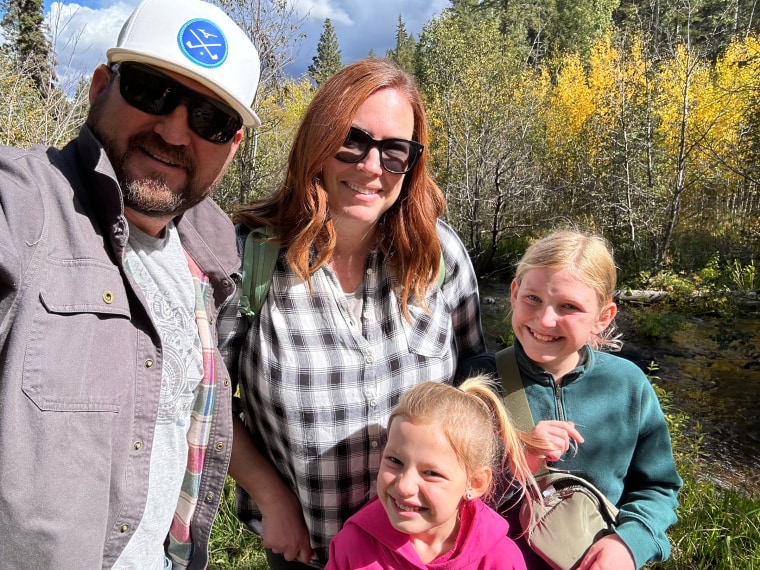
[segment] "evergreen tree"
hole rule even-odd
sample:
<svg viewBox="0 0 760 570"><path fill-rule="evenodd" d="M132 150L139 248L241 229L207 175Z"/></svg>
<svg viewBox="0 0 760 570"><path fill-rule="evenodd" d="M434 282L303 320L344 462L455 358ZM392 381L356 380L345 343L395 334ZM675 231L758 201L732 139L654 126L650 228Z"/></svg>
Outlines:
<svg viewBox="0 0 760 570"><path fill-rule="evenodd" d="M671 51L670 47L680 42L687 43L714 61L728 46L735 37L743 38L760 31L760 10L756 0L694 0L688 3L663 0L652 1L646 0L621 0L619 8L615 11L614 16L617 25L624 30L642 31L650 37L651 51L657 55Z"/></svg>
<svg viewBox="0 0 760 570"><path fill-rule="evenodd" d="M459 14L473 13L468 18L472 19L476 17L482 19L498 18L503 36L507 44L521 53L523 59L535 64L540 63L554 49L550 29L552 24L557 18L557 0L484 0L480 3L475 2L475 6L470 6L471 2L467 0L457 0Z"/></svg>
<svg viewBox="0 0 760 570"><path fill-rule="evenodd" d="M458 5L459 12L476 12L487 18L497 17L500 19L502 32L510 45L520 48L527 54L525 59L533 63L541 63L548 56L576 52L587 58L592 44L613 26L613 11L620 5L620 0L483 0L473 6L473 0L451 0Z"/></svg>
<svg viewBox="0 0 760 570"><path fill-rule="evenodd" d="M18 68L29 76L40 93L46 93L55 77L53 69L52 52L52 47L45 35L46 28L43 15L43 0L2 0L1 6L4 13L0 25L3 29L7 43L4 47L4 53Z"/></svg>
<svg viewBox="0 0 760 570"><path fill-rule="evenodd" d="M308 67L309 74L318 86L325 82L342 68L342 57L334 27L328 17L324 22L322 34L320 36L317 47L317 55L313 57L313 64Z"/></svg>
<svg viewBox="0 0 760 570"><path fill-rule="evenodd" d="M588 58L592 45L609 29L613 26L613 11L619 6L619 0L558 0L553 4L556 8L556 16L548 27L550 46L550 53L559 54L577 52Z"/></svg>
<svg viewBox="0 0 760 570"><path fill-rule="evenodd" d="M397 25L396 42L396 46L395 50L388 50L386 57L393 60L396 64L410 74L414 74L415 70L416 42L413 35L407 33L404 22L400 14Z"/></svg>

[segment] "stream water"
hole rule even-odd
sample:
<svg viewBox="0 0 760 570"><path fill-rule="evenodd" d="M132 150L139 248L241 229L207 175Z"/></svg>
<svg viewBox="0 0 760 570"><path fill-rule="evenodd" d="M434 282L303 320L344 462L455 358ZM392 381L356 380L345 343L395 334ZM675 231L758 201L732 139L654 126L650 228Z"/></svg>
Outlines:
<svg viewBox="0 0 760 570"><path fill-rule="evenodd" d="M626 317L626 305L619 306L618 326L623 334L624 348L621 354L646 369L651 361L657 364L657 383L671 394L673 406L690 417L689 434L702 437L701 456L705 472L719 484L744 490L755 495L760 494L760 459L757 452L760 443L760 314L749 312L729 324L716 317L689 318L687 326L667 340L656 340L633 337ZM502 337L509 327L505 319L508 310L509 286L504 282L482 281L480 288L483 326L489 350L503 349Z"/></svg>

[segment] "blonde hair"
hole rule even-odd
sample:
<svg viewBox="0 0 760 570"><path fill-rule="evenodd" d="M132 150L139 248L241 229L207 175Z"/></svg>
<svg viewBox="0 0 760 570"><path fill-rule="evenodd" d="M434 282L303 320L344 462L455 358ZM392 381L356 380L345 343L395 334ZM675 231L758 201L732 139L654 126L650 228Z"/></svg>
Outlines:
<svg viewBox="0 0 760 570"><path fill-rule="evenodd" d="M414 423L434 424L439 426L468 476L477 474L487 467L494 473L501 472L508 465L512 476L520 485L522 492L530 485L537 489L536 483L526 458L526 449L540 453L548 449L545 440L516 429L512 422L500 396L494 391L495 385L490 376L480 375L466 379L459 387L428 381L415 386L402 395L388 422L388 430L395 419L402 417ZM493 477L485 494L490 494L493 489Z"/></svg>
<svg viewBox="0 0 760 570"><path fill-rule="evenodd" d="M595 291L599 309L613 301L617 278L617 272L610 244L603 237L574 230L560 230L543 237L527 248L517 266L515 278L518 284L529 270L538 269L569 270L580 280ZM619 335L615 335L614 320L604 331L591 337L589 341L593 349L619 350L621 345Z"/></svg>

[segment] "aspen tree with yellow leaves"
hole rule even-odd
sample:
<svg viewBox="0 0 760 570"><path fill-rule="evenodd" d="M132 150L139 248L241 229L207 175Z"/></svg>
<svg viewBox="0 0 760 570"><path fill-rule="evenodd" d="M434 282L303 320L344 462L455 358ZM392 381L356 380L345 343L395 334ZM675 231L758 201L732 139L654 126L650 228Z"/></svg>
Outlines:
<svg viewBox="0 0 760 570"><path fill-rule="evenodd" d="M611 238L633 266L662 266L672 261L674 240L682 256L683 244L696 236L721 236L725 241L737 240L737 224L744 228L742 235L756 235L757 185L756 151L760 146L752 120L758 93L759 66L751 52L757 49L757 40L751 37L735 44L714 65L684 44L675 45L671 55L656 62L649 59L643 37L632 37L626 43L608 34L596 42L586 63L576 54L567 54L556 63L557 72L549 93L545 117L545 159L540 162L545 169L546 195L556 211Z"/></svg>
<svg viewBox="0 0 760 570"><path fill-rule="evenodd" d="M760 209L760 112L757 107L760 102L760 42L756 36L749 36L733 42L715 64L714 75L714 89L716 102L715 123L701 145L703 152L713 160L713 176L720 178L720 183L713 184L704 195L706 201L702 211L715 213L713 217L705 216L700 220L705 231L709 228L712 233L718 233L734 244L742 244L746 247L755 247L750 241L757 233L760 223L757 213Z"/></svg>
<svg viewBox="0 0 760 570"><path fill-rule="evenodd" d="M244 179L239 170L240 162L234 160L221 186L214 194L214 200L226 211L230 213L239 205L265 196L275 189L281 181L293 138L301 118L313 96L314 90L309 78L303 77L299 80L288 80L282 84L277 92L268 92L258 99L258 112L262 120L262 126L253 133L248 133L248 144L256 143L255 168L251 181L247 184L241 183Z"/></svg>

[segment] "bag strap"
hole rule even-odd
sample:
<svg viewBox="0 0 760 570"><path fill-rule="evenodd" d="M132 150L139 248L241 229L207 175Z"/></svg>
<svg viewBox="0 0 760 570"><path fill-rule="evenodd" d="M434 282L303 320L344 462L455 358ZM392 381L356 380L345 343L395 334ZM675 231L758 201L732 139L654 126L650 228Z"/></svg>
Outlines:
<svg viewBox="0 0 760 570"><path fill-rule="evenodd" d="M615 524L619 510L600 490L589 481L578 476L565 472L547 472L541 479L540 484L541 488L545 489L551 486L555 486L559 489L564 489L570 487L582 487L589 494L595 496L599 504L599 511L608 524Z"/></svg>
<svg viewBox="0 0 760 570"><path fill-rule="evenodd" d="M509 411L513 422L518 429L525 432L531 431L535 425L520 374L515 352L514 346L510 346L498 352L495 357L497 370L500 377L504 398L505 405Z"/></svg>
<svg viewBox="0 0 760 570"><path fill-rule="evenodd" d="M440 289L442 287L445 279L445 264L442 250L441 253L439 265L439 270L437 279L437 283Z"/></svg>
<svg viewBox="0 0 760 570"><path fill-rule="evenodd" d="M251 229L246 239L243 254L242 275L242 288L239 311L251 321L255 318L264 302L271 284L274 270L280 251L280 246L271 239L274 235L272 228L266 227Z"/></svg>
<svg viewBox="0 0 760 570"><path fill-rule="evenodd" d="M534 430L535 424L525 390L522 382L516 357L514 345L498 351L495 358L497 370L501 380L502 389L504 394L504 403L516 428L526 433ZM545 462L533 476L540 477L550 472Z"/></svg>

